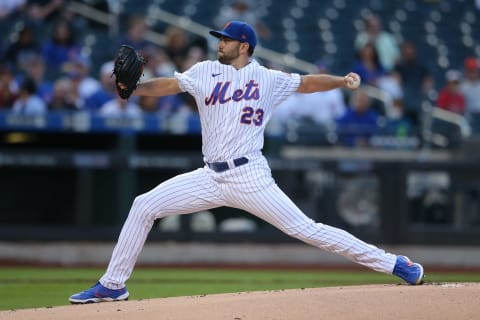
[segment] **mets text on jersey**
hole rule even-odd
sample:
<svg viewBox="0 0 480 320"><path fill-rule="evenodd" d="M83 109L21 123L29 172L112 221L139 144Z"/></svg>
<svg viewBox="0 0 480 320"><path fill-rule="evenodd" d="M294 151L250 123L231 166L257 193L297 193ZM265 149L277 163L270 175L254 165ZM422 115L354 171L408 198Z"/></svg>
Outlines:
<svg viewBox="0 0 480 320"><path fill-rule="evenodd" d="M227 96L227 92L230 86L231 82L229 81L224 83L219 81L215 86L210 96L205 98L205 105L207 106L211 105L214 106L218 103L222 104L226 103L231 100L236 101L247 100L258 100L260 97L259 86L254 80L250 80L245 86L245 89L236 89L231 96Z"/></svg>

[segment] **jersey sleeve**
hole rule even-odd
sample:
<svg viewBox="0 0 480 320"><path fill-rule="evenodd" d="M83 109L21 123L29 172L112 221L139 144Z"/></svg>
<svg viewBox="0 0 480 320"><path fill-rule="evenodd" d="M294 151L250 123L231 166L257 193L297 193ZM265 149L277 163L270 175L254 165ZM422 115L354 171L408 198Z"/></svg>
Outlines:
<svg viewBox="0 0 480 320"><path fill-rule="evenodd" d="M297 90L300 84L301 80L300 75L295 73L287 73L274 70L275 75L274 94L274 99L273 104L275 107L284 101Z"/></svg>
<svg viewBox="0 0 480 320"><path fill-rule="evenodd" d="M197 84L199 83L198 79L204 64L205 63L197 63L183 73L175 72L174 77L178 80L180 89L184 92L187 92L194 96L197 90Z"/></svg>

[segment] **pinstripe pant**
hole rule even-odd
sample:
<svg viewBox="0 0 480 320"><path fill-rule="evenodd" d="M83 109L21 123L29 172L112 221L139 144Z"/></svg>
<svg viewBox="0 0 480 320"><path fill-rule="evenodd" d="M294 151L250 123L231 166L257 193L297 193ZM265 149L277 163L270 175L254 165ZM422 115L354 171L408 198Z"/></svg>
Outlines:
<svg viewBox="0 0 480 320"><path fill-rule="evenodd" d="M352 261L377 271L391 274L395 264L396 256L358 239L346 231L313 221L303 213L275 183L266 159L260 155L249 158L249 163L220 173L215 172L206 167L174 177L160 184L150 191L135 198L116 245L106 272L100 280L103 286L113 289L123 288L131 273L155 220L171 215L192 213L222 206L228 206L244 210L266 221L290 236L321 249L344 256Z"/></svg>

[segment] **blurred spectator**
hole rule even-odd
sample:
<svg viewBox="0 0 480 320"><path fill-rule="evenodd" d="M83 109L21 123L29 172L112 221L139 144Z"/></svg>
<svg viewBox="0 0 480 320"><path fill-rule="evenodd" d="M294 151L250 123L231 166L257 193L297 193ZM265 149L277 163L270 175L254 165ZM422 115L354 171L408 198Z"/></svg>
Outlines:
<svg viewBox="0 0 480 320"><path fill-rule="evenodd" d="M461 73L457 70L452 69L447 71L445 76L446 80L446 85L441 89L437 98L436 105L440 108L463 115L466 111L465 104L465 99L463 95L460 90L459 84L461 77Z"/></svg>
<svg viewBox="0 0 480 320"><path fill-rule="evenodd" d="M100 82L96 79L90 76L90 72L91 62L89 58L82 55L77 55L70 61L65 65L65 70L67 74L70 78L72 82L73 87L77 93L77 97L76 106L81 109L85 107L85 101L93 94L101 88Z"/></svg>
<svg viewBox="0 0 480 320"><path fill-rule="evenodd" d="M0 2L0 21L4 19L17 11L22 10L26 2L26 0L3 0L1 1Z"/></svg>
<svg viewBox="0 0 480 320"><path fill-rule="evenodd" d="M195 100L190 94L186 93L182 93L176 95L161 97L139 97L138 103L142 110L148 112L158 112L158 113L170 116L171 115L186 115L198 112Z"/></svg>
<svg viewBox="0 0 480 320"><path fill-rule="evenodd" d="M34 33L30 25L23 23L23 25L15 36L15 40L7 46L4 56L4 60L8 63L17 71L22 63L22 61L29 59L31 56L39 54L41 52L40 47L36 44Z"/></svg>
<svg viewBox="0 0 480 320"><path fill-rule="evenodd" d="M404 105L400 102L393 104L392 109L388 116L386 120L385 128L383 129L383 133L390 136L394 136L400 138L409 136L414 133L414 127L411 122L409 118L405 116Z"/></svg>
<svg viewBox="0 0 480 320"><path fill-rule="evenodd" d="M80 47L75 39L73 30L70 24L65 20L59 20L54 27L50 39L45 42L42 50L47 66L57 73L61 71L62 65L80 55Z"/></svg>
<svg viewBox="0 0 480 320"><path fill-rule="evenodd" d="M383 120L379 135L375 138L371 140L371 144L375 147L378 147L386 149L414 149L418 147L420 142L417 133L418 133L417 129L405 115L403 103L399 102L393 105L387 117Z"/></svg>
<svg viewBox="0 0 480 320"><path fill-rule="evenodd" d="M189 38L185 31L179 28L174 26L170 26L165 33L166 39L166 44L165 49L170 59L174 64L177 70L182 70L182 66L186 58L188 52L189 46Z"/></svg>
<svg viewBox="0 0 480 320"><path fill-rule="evenodd" d="M377 80L377 84L378 88L388 94L394 103L399 101L403 101L403 90L401 86L401 82L399 74L395 72L390 72L381 77Z"/></svg>
<svg viewBox="0 0 480 320"><path fill-rule="evenodd" d="M174 30L171 35L172 36L171 41L166 48L167 52L174 63L174 67L180 72L186 71L194 64L208 58L208 46L206 38L191 35L187 35L183 30Z"/></svg>
<svg viewBox="0 0 480 320"><path fill-rule="evenodd" d="M40 115L46 113L47 107L45 103L36 93L37 88L36 87L34 80L30 78L26 78L21 85L19 91L19 95L17 99L16 99L12 108L12 112L23 115L28 116Z"/></svg>
<svg viewBox="0 0 480 320"><path fill-rule="evenodd" d="M371 14L365 20L365 30L357 35L355 42L355 48L359 50L368 43L373 43L378 52L379 60L384 69L388 71L392 70L400 54L398 44L394 36L390 33L384 30L383 29L380 18L378 16Z"/></svg>
<svg viewBox="0 0 480 320"><path fill-rule="evenodd" d="M292 119L302 119L311 120L313 123L327 126L333 123L345 113L346 110L344 94L340 88L331 90L306 94L301 94L295 93L277 107L274 117L282 123L286 123ZM326 64L319 62L317 65L317 73L326 73L329 71Z"/></svg>
<svg viewBox="0 0 480 320"><path fill-rule="evenodd" d="M141 117L143 113L141 108L131 99L127 100L122 99L118 96L114 99L109 101L102 106L99 110L99 114L106 117L119 118L136 118Z"/></svg>
<svg viewBox="0 0 480 320"><path fill-rule="evenodd" d="M153 44L146 40L146 34L148 30L148 26L145 21L145 17L142 15L132 15L128 21L128 27L127 31L126 36L120 39L120 44L118 45L124 44L129 45L141 52Z"/></svg>
<svg viewBox="0 0 480 320"><path fill-rule="evenodd" d="M40 21L49 20L53 19L58 16L64 4L64 0L28 0L27 12L29 17L36 21Z"/></svg>
<svg viewBox="0 0 480 320"><path fill-rule="evenodd" d="M419 60L418 62L416 48L413 42L409 41L403 41L401 48L401 56L399 61L395 66L394 70L399 76L404 95L405 114L413 123L418 124L422 100L426 99L428 93L433 87L433 78L427 67Z"/></svg>
<svg viewBox="0 0 480 320"><path fill-rule="evenodd" d="M356 58L353 64L351 71L359 74L362 80L362 83L374 86L377 86L377 80L386 74L385 70L381 64L379 60L378 54L375 46L371 43L367 43L357 51Z"/></svg>
<svg viewBox="0 0 480 320"><path fill-rule="evenodd" d="M186 115L193 114L198 114L198 108L194 97L188 93L184 92L186 93L182 93L179 95L182 101L182 103L180 107L176 112L176 114L182 114Z"/></svg>
<svg viewBox="0 0 480 320"><path fill-rule="evenodd" d="M143 54L147 61L144 72L145 72L145 77L148 78L147 73L154 77L163 76L170 77L174 75L175 70L175 66L170 59L163 48L151 46L144 50Z"/></svg>
<svg viewBox="0 0 480 320"><path fill-rule="evenodd" d="M205 60L207 57L207 52L202 49L201 47L195 46L190 46L188 50L184 61L181 70L182 72L187 70L196 63Z"/></svg>
<svg viewBox="0 0 480 320"><path fill-rule="evenodd" d="M476 123L475 128L480 122L480 72L478 60L474 57L467 57L464 62L464 76L460 83L460 92L464 95L465 99L466 109L467 115Z"/></svg>
<svg viewBox="0 0 480 320"><path fill-rule="evenodd" d="M303 96L303 94L294 93L279 105L277 107L275 111L272 116L272 121L279 122L283 124L288 124L290 120L298 120L304 118L303 109L302 111L304 105L301 104L301 100ZM311 96L313 94L307 94ZM298 107L302 105L302 108Z"/></svg>
<svg viewBox="0 0 480 320"><path fill-rule="evenodd" d="M85 99L85 103L84 108L88 110L93 111L97 110L108 101L115 99L117 94L116 92L115 79L112 75L112 71L114 66L114 61L110 61L105 63L101 66L99 75L100 79L101 87L99 88L92 94Z"/></svg>
<svg viewBox="0 0 480 320"><path fill-rule="evenodd" d="M52 98L48 105L49 110L56 111L71 110L77 110L75 105L76 93L74 92L71 80L65 77L57 79L54 83L54 88Z"/></svg>
<svg viewBox="0 0 480 320"><path fill-rule="evenodd" d="M257 12L253 6L256 2L249 0L234 0L232 1L224 1L224 5L220 9L219 13L214 20L215 26L219 29L223 29L225 24L230 21L234 20L238 20L243 21L249 24L254 27L260 39L267 40L271 38L271 32L269 28L261 21L256 13Z"/></svg>
<svg viewBox="0 0 480 320"><path fill-rule="evenodd" d="M11 108L17 96L19 90L17 82L15 81L15 77L11 70L11 68L7 65L0 65L0 109L5 108Z"/></svg>
<svg viewBox="0 0 480 320"><path fill-rule="evenodd" d="M46 67L43 57L38 54L30 57L23 62L21 67L24 73L28 77L34 80L37 88L37 95L48 104L52 98L53 92L53 84L49 80L45 79L45 75Z"/></svg>
<svg viewBox="0 0 480 320"><path fill-rule="evenodd" d="M180 112L184 106L184 102L183 95L185 94L178 94L176 95L172 95L160 97L159 102L159 109L158 111L165 114L174 114Z"/></svg>
<svg viewBox="0 0 480 320"><path fill-rule="evenodd" d="M352 93L350 106L342 117L337 120L337 131L339 142L342 145L350 147L366 147L370 145L370 138L378 132L380 128L378 124L379 114L372 109L372 102L370 98L362 88L359 88Z"/></svg>
<svg viewBox="0 0 480 320"><path fill-rule="evenodd" d="M203 36L193 35L191 33L191 40L189 45L189 49L194 48L200 49L200 50L206 58L209 52L209 47L207 38Z"/></svg>
<svg viewBox="0 0 480 320"><path fill-rule="evenodd" d="M145 112L149 113L153 113L158 112L159 108L159 97L151 96L140 96L138 100L138 104L141 109Z"/></svg>

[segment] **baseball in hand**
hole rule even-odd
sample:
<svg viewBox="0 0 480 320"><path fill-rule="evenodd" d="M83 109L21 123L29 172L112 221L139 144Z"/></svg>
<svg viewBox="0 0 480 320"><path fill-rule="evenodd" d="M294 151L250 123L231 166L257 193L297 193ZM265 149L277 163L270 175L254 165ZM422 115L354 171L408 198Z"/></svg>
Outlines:
<svg viewBox="0 0 480 320"><path fill-rule="evenodd" d="M347 88L351 89L355 89L359 87L361 82L360 77L358 74L354 73L349 73L349 74L345 76L345 79Z"/></svg>

